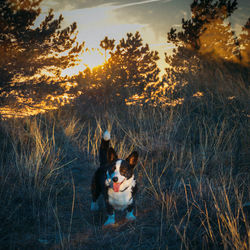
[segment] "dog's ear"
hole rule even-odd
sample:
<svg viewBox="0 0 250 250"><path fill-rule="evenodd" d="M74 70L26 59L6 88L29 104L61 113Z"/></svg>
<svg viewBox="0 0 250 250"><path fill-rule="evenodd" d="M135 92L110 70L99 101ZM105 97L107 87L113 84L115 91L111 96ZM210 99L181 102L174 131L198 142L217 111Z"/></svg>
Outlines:
<svg viewBox="0 0 250 250"><path fill-rule="evenodd" d="M107 155L107 159L108 163L110 163L117 159L118 158L116 153L114 149L112 147L108 149Z"/></svg>
<svg viewBox="0 0 250 250"><path fill-rule="evenodd" d="M136 163L137 165L138 157L138 153L135 151L131 153L126 160L128 162L131 167L135 167Z"/></svg>

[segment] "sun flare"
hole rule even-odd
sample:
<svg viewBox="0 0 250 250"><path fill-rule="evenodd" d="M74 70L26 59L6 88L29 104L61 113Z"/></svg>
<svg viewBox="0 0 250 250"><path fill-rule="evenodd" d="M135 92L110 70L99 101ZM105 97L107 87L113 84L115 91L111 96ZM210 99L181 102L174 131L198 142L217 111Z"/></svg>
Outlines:
<svg viewBox="0 0 250 250"><path fill-rule="evenodd" d="M92 49L90 50L89 50L84 54L82 59L83 63L91 69L93 69L93 68L101 65L105 63L105 57L103 53L98 49Z"/></svg>
<svg viewBox="0 0 250 250"><path fill-rule="evenodd" d="M87 67L91 69L91 70L96 67L100 66L105 63L105 58L104 53L103 53L98 49L93 49L86 49L86 51L82 54L84 55L79 56L80 62L79 64L73 67L68 68L63 70L61 75L62 77L69 76L73 76L78 74L86 69Z"/></svg>

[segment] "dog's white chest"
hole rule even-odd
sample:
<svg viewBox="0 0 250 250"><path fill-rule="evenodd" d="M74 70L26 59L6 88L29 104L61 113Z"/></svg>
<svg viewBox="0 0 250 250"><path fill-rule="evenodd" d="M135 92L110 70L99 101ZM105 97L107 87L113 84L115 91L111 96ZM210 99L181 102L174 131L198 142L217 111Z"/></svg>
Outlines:
<svg viewBox="0 0 250 250"><path fill-rule="evenodd" d="M108 189L108 192L109 202L114 208L114 209L118 210L122 210L126 209L128 205L129 205L133 202L132 191L132 186L130 186L123 192L113 192L115 191L111 188Z"/></svg>

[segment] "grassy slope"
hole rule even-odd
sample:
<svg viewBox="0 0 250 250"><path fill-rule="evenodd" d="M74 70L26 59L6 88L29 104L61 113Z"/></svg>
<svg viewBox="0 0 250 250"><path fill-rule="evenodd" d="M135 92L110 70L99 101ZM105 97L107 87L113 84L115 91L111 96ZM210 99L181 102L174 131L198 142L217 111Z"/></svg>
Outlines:
<svg viewBox="0 0 250 250"><path fill-rule="evenodd" d="M81 106L77 111L67 110L54 112L41 116L30 118L2 121L0 133L1 140L0 213L0 244L2 248L19 249L108 249L181 249L209 249L222 248L249 249L249 217L247 209L242 205L250 200L248 187L249 179L249 133L247 135L246 118L234 103L218 104L213 108L210 101L197 99L180 107L171 108L133 107L116 107L112 105L104 114L97 107ZM120 157L126 157L135 147L140 153L140 160L136 170L140 190L137 199L137 220L132 223L124 222L122 213L117 214L117 223L115 227L106 229L102 228L105 217L105 210L92 214L89 209L91 200L90 191L91 177L98 165L98 151L102 130L110 129L113 143Z"/></svg>

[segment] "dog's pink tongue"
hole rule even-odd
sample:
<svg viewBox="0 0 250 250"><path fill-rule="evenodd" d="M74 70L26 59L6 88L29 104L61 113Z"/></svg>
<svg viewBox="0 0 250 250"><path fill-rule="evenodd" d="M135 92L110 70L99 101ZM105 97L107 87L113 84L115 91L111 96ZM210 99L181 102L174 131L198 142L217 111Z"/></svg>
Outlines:
<svg viewBox="0 0 250 250"><path fill-rule="evenodd" d="M114 192L119 192L119 190L121 183L113 183L113 186Z"/></svg>

